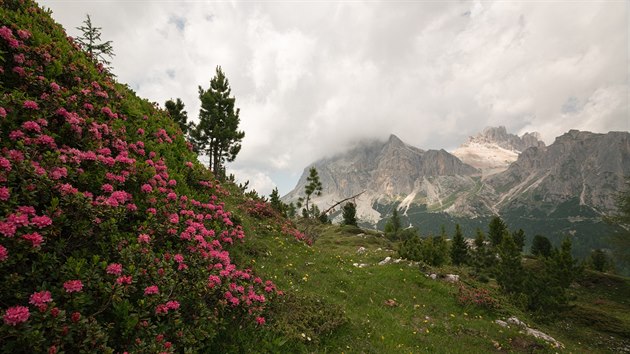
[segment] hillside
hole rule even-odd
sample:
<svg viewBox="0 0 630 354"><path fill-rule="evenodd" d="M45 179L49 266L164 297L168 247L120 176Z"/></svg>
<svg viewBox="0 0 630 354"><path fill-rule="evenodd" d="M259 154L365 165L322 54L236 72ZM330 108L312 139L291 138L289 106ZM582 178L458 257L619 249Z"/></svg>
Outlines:
<svg viewBox="0 0 630 354"><path fill-rule="evenodd" d="M0 329L1 352L189 352L220 348L224 335L235 328L251 332L265 324L266 307L281 293L270 279L261 279L252 269L233 261L232 245L248 238L239 222L249 211L236 206L249 204L239 189L232 185L219 183L198 160L175 123L153 103L140 98L124 84L117 83L105 69L86 56L60 26L33 1L4 1L0 11L0 313L3 319ZM301 240L303 236L283 220L282 230Z"/></svg>

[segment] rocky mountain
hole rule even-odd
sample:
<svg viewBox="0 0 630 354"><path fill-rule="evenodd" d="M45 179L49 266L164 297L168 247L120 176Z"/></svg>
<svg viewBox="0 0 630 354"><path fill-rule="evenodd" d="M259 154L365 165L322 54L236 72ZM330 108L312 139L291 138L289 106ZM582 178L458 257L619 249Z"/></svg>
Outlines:
<svg viewBox="0 0 630 354"><path fill-rule="evenodd" d="M569 234L574 236L574 249L587 255L593 247L606 247L605 234L612 230L602 222L602 216L614 210L616 194L624 188L625 177L630 175L630 132L612 132L601 134L572 130L559 137L547 147L535 133L528 133L520 137L506 132L504 127L486 129L481 133L471 138L452 154L442 150L423 150L406 144L393 135L385 142L374 141L362 144L343 154L318 161L312 165L318 170L325 192L313 201L323 209L346 197L365 191L357 200L358 217L367 226L382 227L394 207L399 209L404 222L427 232L437 232L442 224L447 225L457 222L471 233L478 227L485 228L489 219L496 214L502 216L512 228L524 228L530 240L535 234L543 234L557 241ZM308 167L295 189L283 198L287 202L295 200L303 193Z"/></svg>
<svg viewBox="0 0 630 354"><path fill-rule="evenodd" d="M538 133L526 133L520 137L516 135L508 133L505 127L502 126L498 127L488 127L478 134L470 137L468 141L464 143L452 153L464 162L482 171L484 177L490 175L506 170L510 164L516 160L521 152L530 147L543 147L546 145L541 141Z"/></svg>
<svg viewBox="0 0 630 354"><path fill-rule="evenodd" d="M505 172L490 177L485 181L495 190L496 206L499 209L513 208L517 206L537 206L548 205L547 209L553 209L555 205L574 200L581 206L587 206L602 214L609 212L614 209L616 192L623 189L625 177L630 175L630 134L626 132L611 132L607 134L599 134L572 130L557 138L550 146L532 147L524 151L519 157Z"/></svg>
<svg viewBox="0 0 630 354"><path fill-rule="evenodd" d="M387 141L372 141L366 142L343 154L318 161L306 168L295 189L283 198L286 201L294 201L300 196L306 184L306 178L312 165L317 169L324 189L321 197L317 197L314 201L321 209L325 208L346 197L366 191L357 201L359 217L367 221L376 222L382 217L373 207L373 202L388 203L401 200L407 205L412 203L442 206L444 196L463 192L473 187L476 181L471 177L481 175L479 170L464 163L456 157L444 150L422 150L402 142L398 137L391 135Z"/></svg>

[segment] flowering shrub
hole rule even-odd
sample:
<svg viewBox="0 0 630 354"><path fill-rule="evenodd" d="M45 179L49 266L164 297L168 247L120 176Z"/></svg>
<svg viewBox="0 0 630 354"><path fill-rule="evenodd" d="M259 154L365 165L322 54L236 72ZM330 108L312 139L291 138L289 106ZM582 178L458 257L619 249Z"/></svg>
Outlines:
<svg viewBox="0 0 630 354"><path fill-rule="evenodd" d="M196 160L174 122L152 104L138 98L124 86L115 82L102 66L95 66L57 24L32 1L5 0L0 10L0 81L3 87L0 102L0 305L0 335L4 351L33 352L160 352L207 351L229 321L246 322L257 328L265 324L265 307L279 293L272 281L264 281L233 263L229 251L231 243L245 238L245 234L220 199L230 194Z"/></svg>
<svg viewBox="0 0 630 354"><path fill-rule="evenodd" d="M480 289L467 286L461 283L457 295L457 300L461 305L466 306L475 306L487 309L496 309L498 306L498 301L491 296L488 290L482 288Z"/></svg>

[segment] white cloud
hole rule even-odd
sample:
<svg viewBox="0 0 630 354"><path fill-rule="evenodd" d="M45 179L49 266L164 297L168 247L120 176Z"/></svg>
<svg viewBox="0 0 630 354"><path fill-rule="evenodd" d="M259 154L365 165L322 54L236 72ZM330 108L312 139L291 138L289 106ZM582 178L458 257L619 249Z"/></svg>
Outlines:
<svg viewBox="0 0 630 354"><path fill-rule="evenodd" d="M261 183L259 188L270 188L272 176L282 193L291 189L305 166L316 159L339 152L359 140L374 137L384 138L391 133L420 148L453 148L488 125L504 125L512 132L539 131L548 144L557 136L573 128L601 132L630 129L628 105L628 2L517 2L495 1L457 2L207 2L97 1L74 2L49 0L40 3L53 9L53 16L73 35L86 13L91 13L94 24L103 28L103 38L114 40L114 72L140 95L161 104L169 98L183 98L190 118L198 116L197 85L207 86L217 65L221 65L230 81L241 115L241 127L246 133L241 153L231 168Z"/></svg>

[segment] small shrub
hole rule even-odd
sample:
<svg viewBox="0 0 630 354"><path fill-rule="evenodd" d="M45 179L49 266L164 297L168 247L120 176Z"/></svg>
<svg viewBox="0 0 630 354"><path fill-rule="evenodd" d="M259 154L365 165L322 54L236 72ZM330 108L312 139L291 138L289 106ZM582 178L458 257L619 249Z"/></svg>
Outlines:
<svg viewBox="0 0 630 354"><path fill-rule="evenodd" d="M457 300L460 305L465 306L472 306L479 307L484 309L491 310L498 308L499 304L497 300L491 296L490 292L487 289L470 287L464 284L461 284L458 290L457 296Z"/></svg>

